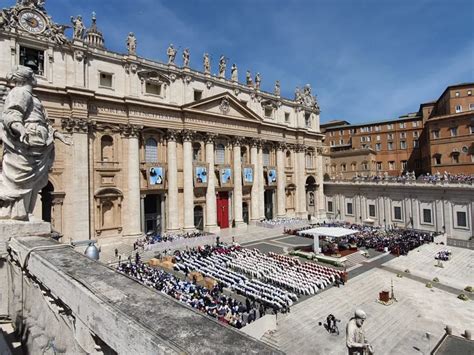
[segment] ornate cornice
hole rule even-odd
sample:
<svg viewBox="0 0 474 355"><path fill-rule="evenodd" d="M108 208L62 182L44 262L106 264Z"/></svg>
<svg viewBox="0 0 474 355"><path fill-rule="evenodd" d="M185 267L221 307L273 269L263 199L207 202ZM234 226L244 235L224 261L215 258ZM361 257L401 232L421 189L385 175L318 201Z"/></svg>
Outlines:
<svg viewBox="0 0 474 355"><path fill-rule="evenodd" d="M218 136L217 134L213 133L206 133L204 137L204 141L208 144L212 143L213 144Z"/></svg>
<svg viewBox="0 0 474 355"><path fill-rule="evenodd" d="M275 146L277 150L284 151L287 149L287 144L284 142L275 142Z"/></svg>
<svg viewBox="0 0 474 355"><path fill-rule="evenodd" d="M245 142L245 138L240 136L233 136L231 140L232 145L235 146L243 146L241 145Z"/></svg>

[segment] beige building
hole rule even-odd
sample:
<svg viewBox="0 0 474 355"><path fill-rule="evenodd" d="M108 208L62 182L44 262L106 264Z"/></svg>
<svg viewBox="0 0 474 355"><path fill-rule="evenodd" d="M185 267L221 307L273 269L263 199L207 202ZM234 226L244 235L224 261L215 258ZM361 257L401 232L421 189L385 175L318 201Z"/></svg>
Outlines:
<svg viewBox="0 0 474 355"><path fill-rule="evenodd" d="M123 41L127 43L127 54L110 52L104 46L104 39L94 16L90 27L86 28L80 17L73 18L73 40L66 38L63 28L53 22L39 1L3 10L0 23L0 85L9 85L5 78L13 66L20 64L33 68L37 74L38 86L35 92L44 103L54 127L72 135L73 147L56 144L56 160L35 212L39 216L48 221L68 239L82 239L137 235L151 231L201 230L214 231L234 225L238 227L267 217L324 215L322 155L322 135L319 128L319 107L308 84L295 101L281 97L278 83L273 94L261 91L259 82L242 84L238 80L237 71L233 69L231 79L226 78L225 62L220 64L219 75L211 75L209 57L203 61L204 72L189 68L189 60L183 55L183 65L176 63L176 49L168 48L168 64L157 62L136 55L137 41L132 33Z"/></svg>

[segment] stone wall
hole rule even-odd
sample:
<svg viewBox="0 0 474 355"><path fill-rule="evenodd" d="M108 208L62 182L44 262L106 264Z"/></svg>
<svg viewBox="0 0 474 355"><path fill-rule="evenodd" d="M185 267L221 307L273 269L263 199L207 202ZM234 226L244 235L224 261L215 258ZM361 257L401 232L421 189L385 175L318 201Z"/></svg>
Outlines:
<svg viewBox="0 0 474 355"><path fill-rule="evenodd" d="M229 353L241 353L278 354L278 351L181 304L177 301L150 288L142 286L135 281L98 262L91 260L76 252L72 248L45 237L14 237L8 243L8 310L15 327L29 353L115 354L218 353L224 349Z"/></svg>
<svg viewBox="0 0 474 355"><path fill-rule="evenodd" d="M377 226L411 228L436 232L446 233L448 237L467 240L474 236L474 213L474 186L465 184L431 184L415 182L400 183L378 182L326 182L324 185L325 203L328 218L332 218L357 223L373 224ZM461 223L458 214L465 216L465 223Z"/></svg>

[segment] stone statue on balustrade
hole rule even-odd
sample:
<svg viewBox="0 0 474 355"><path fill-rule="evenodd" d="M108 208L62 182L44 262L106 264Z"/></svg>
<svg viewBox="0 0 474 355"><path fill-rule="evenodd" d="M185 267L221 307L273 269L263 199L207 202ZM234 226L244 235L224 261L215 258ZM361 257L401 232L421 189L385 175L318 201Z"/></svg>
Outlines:
<svg viewBox="0 0 474 355"><path fill-rule="evenodd" d="M210 74L211 72L211 67L210 58L208 53L205 53L203 57L203 61L204 73L206 74Z"/></svg>
<svg viewBox="0 0 474 355"><path fill-rule="evenodd" d="M238 69L235 63L234 63L231 68L231 80L234 82L238 82Z"/></svg>
<svg viewBox="0 0 474 355"><path fill-rule="evenodd" d="M177 53L177 49L174 48L173 44L170 44L167 50L168 60L168 64L174 64L175 62L176 55Z"/></svg>
<svg viewBox="0 0 474 355"><path fill-rule="evenodd" d="M130 32L127 38L127 50L129 55L136 55L137 44L137 40L134 34L135 33Z"/></svg>
<svg viewBox="0 0 474 355"><path fill-rule="evenodd" d="M280 96L281 94L281 88L280 81L278 80L275 82L274 93L276 96Z"/></svg>
<svg viewBox="0 0 474 355"><path fill-rule="evenodd" d="M221 78L225 78L226 67L227 65L227 60L224 55L221 55L219 61L219 77Z"/></svg>
<svg viewBox="0 0 474 355"><path fill-rule="evenodd" d="M0 122L0 137L3 142L4 153L3 151L2 172L0 179L0 219L17 220L28 220L34 209L38 193L48 184L48 173L54 162L54 138L58 139L68 146L72 144L71 138L59 132L51 126L43 104L33 92L33 88L37 83L32 69L24 66L16 66L7 78L16 85L6 96L1 113Z"/></svg>
<svg viewBox="0 0 474 355"><path fill-rule="evenodd" d="M261 85L261 78L260 73L257 73L255 77L255 89L259 90Z"/></svg>
<svg viewBox="0 0 474 355"><path fill-rule="evenodd" d="M188 68L189 67L190 59L190 52L189 48L185 48L183 51L182 58L183 56L183 66L184 68Z"/></svg>
<svg viewBox="0 0 474 355"><path fill-rule="evenodd" d="M252 87L253 85L253 80L251 74L252 73L248 70L247 69L246 76L246 82L247 86L248 86Z"/></svg>
<svg viewBox="0 0 474 355"><path fill-rule="evenodd" d="M348 355L370 355L374 354L374 350L365 337L365 333L362 327L367 317L365 312L359 308L355 313L354 317L350 319L347 325L346 330L346 345L348 349Z"/></svg>
<svg viewBox="0 0 474 355"><path fill-rule="evenodd" d="M71 21L73 25L73 39L83 40L85 32L85 27L82 18L80 15L75 18L72 15L71 17Z"/></svg>

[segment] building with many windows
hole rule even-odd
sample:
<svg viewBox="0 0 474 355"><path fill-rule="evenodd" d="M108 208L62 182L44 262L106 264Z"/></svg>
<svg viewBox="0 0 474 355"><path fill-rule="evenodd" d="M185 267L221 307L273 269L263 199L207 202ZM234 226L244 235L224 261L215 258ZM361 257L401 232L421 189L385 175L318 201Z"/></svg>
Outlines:
<svg viewBox="0 0 474 355"><path fill-rule="evenodd" d="M331 121L320 126L325 134L325 145L329 146L328 159L325 165L326 172L330 177L351 178L356 175L370 176L384 174L396 176L408 171L418 174L425 173L447 172L455 174L461 173L474 174L474 99L472 95L474 83L449 86L437 101L421 104L418 112L405 115L396 119L351 125L346 121Z"/></svg>
<svg viewBox="0 0 474 355"><path fill-rule="evenodd" d="M260 79L243 84L238 81L237 67L233 67L231 79L226 77L226 62L219 63L219 75L212 75L209 55L204 57L203 72L189 67L189 52L183 54L183 63L177 64L175 48L168 48L168 63L161 63L137 56L137 41L132 33L127 39L127 53L117 53L106 50L105 41L94 14L90 27L86 28L81 17L73 18L73 38L69 39L64 32L66 27L55 23L44 9L44 2L21 2L1 12L0 33L0 84L8 87L7 75L15 65L30 66L36 73L38 85L35 91L44 104L54 127L72 135L73 146L56 145L56 160L35 212L69 239L82 239L137 235L151 231L201 230L214 231L233 225L237 227L265 218L288 216L324 215L322 155L322 136L319 126L319 106L308 84L294 101L280 96L279 82L273 94L260 90Z"/></svg>

